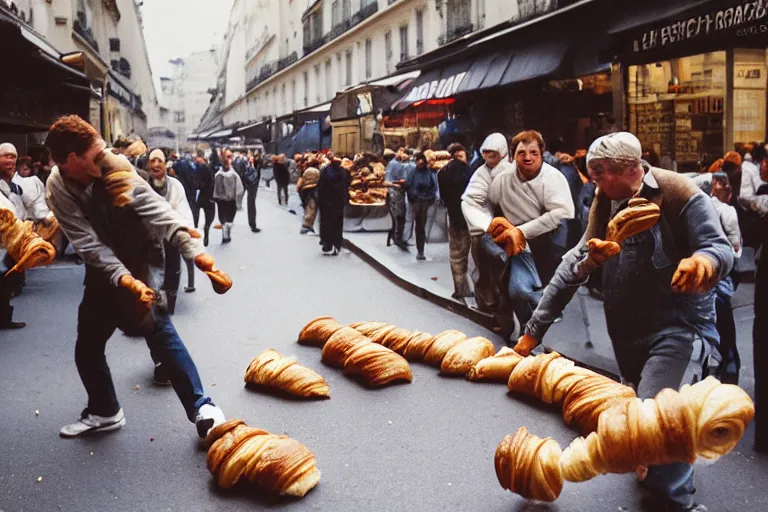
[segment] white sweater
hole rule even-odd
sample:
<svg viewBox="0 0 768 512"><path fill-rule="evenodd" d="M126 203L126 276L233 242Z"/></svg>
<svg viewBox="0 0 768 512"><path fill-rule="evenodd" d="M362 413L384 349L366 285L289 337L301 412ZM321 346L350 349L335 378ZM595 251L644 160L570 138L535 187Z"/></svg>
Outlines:
<svg viewBox="0 0 768 512"><path fill-rule="evenodd" d="M574 206L567 180L560 171L545 163L537 177L529 181L523 181L517 171L515 163L509 163L499 173L492 176L486 174L478 176L482 168L476 172L462 197L462 210L469 226L471 235L480 235L486 232L493 217L492 212L494 207L499 207L505 218L522 231L526 239L534 238L559 228L562 220L574 218Z"/></svg>
<svg viewBox="0 0 768 512"><path fill-rule="evenodd" d="M740 197L746 198L750 198L754 196L761 185L765 184L760 177L760 172L758 166L752 162L746 161L742 163L742 181L740 191Z"/></svg>
<svg viewBox="0 0 768 512"><path fill-rule="evenodd" d="M171 204L172 208L182 216L189 227L193 227L193 216L186 195L185 190L182 184L176 177L166 176L166 180L168 180L168 187L164 198Z"/></svg>
<svg viewBox="0 0 768 512"><path fill-rule="evenodd" d="M23 192L21 196L24 208L24 212L23 219L37 221L42 220L51 214L45 199L45 186L40 179L35 176L25 177L15 174L12 181L20 187L21 187Z"/></svg>

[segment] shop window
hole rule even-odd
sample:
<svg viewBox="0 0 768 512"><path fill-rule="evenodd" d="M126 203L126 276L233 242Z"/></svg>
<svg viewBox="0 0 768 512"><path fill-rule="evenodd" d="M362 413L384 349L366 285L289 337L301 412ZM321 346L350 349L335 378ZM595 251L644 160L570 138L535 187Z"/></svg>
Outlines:
<svg viewBox="0 0 768 512"><path fill-rule="evenodd" d="M766 137L766 59L768 55L768 51L762 49L752 50L742 50L736 49L734 53L734 116L733 141L737 144L745 144L758 141L764 141Z"/></svg>
<svg viewBox="0 0 768 512"><path fill-rule="evenodd" d="M630 131L635 132L647 151L653 151L659 155L662 167L679 171L697 171L722 155L724 142L724 115L723 111L725 92L725 51L720 51L645 65L630 66L628 95Z"/></svg>

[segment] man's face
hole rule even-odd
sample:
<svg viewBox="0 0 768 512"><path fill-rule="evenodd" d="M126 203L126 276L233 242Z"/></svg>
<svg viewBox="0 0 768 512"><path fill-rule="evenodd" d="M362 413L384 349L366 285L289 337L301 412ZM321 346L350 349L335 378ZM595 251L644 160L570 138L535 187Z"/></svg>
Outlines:
<svg viewBox="0 0 768 512"><path fill-rule="evenodd" d="M542 154L539 146L537 142L533 141L528 143L520 142L516 148L514 157L517 165L518 171L527 179L532 179L538 174L541 169L543 162Z"/></svg>
<svg viewBox="0 0 768 512"><path fill-rule="evenodd" d="M500 154L497 151L485 150L482 153L486 166L490 168L494 168L500 163L502 158Z"/></svg>
<svg viewBox="0 0 768 512"><path fill-rule="evenodd" d="M166 174L166 164L163 158L155 157L150 159L148 165L151 176L154 180L161 181L165 178Z"/></svg>
<svg viewBox="0 0 768 512"><path fill-rule="evenodd" d="M416 167L419 169L423 169L427 167L427 160L425 159L420 159L416 160Z"/></svg>
<svg viewBox="0 0 768 512"><path fill-rule="evenodd" d="M225 169L229 169L231 167L233 158L233 153L230 151L224 151L222 154L222 159Z"/></svg>
<svg viewBox="0 0 768 512"><path fill-rule="evenodd" d="M467 155L465 151L458 151L454 153L454 157L455 159L464 163L467 163Z"/></svg>
<svg viewBox="0 0 768 512"><path fill-rule="evenodd" d="M6 152L0 153L0 177L7 179L12 178L16 169L17 153L9 151L4 151Z"/></svg>
<svg viewBox="0 0 768 512"><path fill-rule="evenodd" d="M63 177L82 184L87 184L96 179L101 177L101 170L99 164L106 146L105 142L99 138L80 156L73 152L68 154L66 162L58 164Z"/></svg>
<svg viewBox="0 0 768 512"><path fill-rule="evenodd" d="M596 184L600 191L604 194L611 200L622 200L630 198L638 191L642 183L643 171L642 167L638 166L629 166L617 172L609 171L608 166L605 162L589 163L589 173L590 177Z"/></svg>

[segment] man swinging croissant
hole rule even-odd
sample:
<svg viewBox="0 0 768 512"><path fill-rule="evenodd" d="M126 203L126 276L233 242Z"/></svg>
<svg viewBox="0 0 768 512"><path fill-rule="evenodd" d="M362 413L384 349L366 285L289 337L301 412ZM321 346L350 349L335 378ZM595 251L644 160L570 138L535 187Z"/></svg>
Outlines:
<svg viewBox="0 0 768 512"><path fill-rule="evenodd" d="M548 329L592 271L601 265L603 269L604 306L608 330L622 377L635 387L639 398L652 398L664 388L678 389L681 384L692 383L704 377L718 351L712 349L718 342L715 320L713 288L719 280L728 275L733 265L733 253L709 198L677 173L650 167L641 162L641 142L631 133L621 132L601 137L592 144L587 155L587 167L598 188L590 213L587 231L581 243L564 257L514 351L526 356L542 339ZM670 510L707 510L693 503L693 468L685 463L650 467L642 484Z"/></svg>
<svg viewBox="0 0 768 512"><path fill-rule="evenodd" d="M224 293L233 285L228 276L214 267L213 258L205 254L197 232L188 228L184 219L139 176L127 160L105 149L105 144L93 127L76 115L59 118L48 132L46 144L56 165L47 182L46 199L70 242L85 263L85 290L78 314L78 331L75 352L75 363L88 396L88 404L77 422L63 427L60 432L62 437L75 437L88 433L118 430L127 422L119 404L105 356L105 346L116 328L143 335L155 361L163 363L190 422L195 422L198 434L203 438L212 427L225 421L224 414L205 394L196 366L174 327L167 312L155 304L155 293L149 286L149 257L154 239L167 241L209 276L217 293Z"/></svg>

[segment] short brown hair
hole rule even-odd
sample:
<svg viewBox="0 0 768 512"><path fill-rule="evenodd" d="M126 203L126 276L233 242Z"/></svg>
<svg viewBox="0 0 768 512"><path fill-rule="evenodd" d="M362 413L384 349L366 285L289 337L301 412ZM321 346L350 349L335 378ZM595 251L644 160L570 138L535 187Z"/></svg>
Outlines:
<svg viewBox="0 0 768 512"><path fill-rule="evenodd" d="M529 144L533 142L537 143L538 146L541 153L544 153L546 146L543 137L540 132L533 130L528 130L517 133L511 140L510 148L514 154L518 145L521 143Z"/></svg>
<svg viewBox="0 0 768 512"><path fill-rule="evenodd" d="M59 164L66 162L69 153L74 153L78 155L84 154L100 137L97 131L88 123L77 115L62 116L52 125L48 133L45 144L49 150L54 161Z"/></svg>
<svg viewBox="0 0 768 512"><path fill-rule="evenodd" d="M453 142L455 143L450 144L447 149L448 153L453 157L458 152L463 152L467 153L465 147L461 144L457 142Z"/></svg>

